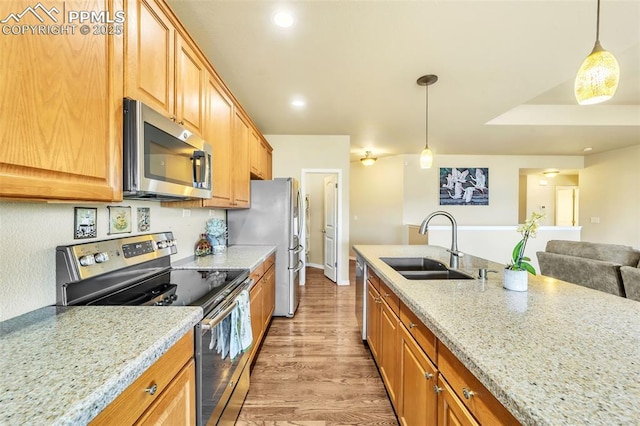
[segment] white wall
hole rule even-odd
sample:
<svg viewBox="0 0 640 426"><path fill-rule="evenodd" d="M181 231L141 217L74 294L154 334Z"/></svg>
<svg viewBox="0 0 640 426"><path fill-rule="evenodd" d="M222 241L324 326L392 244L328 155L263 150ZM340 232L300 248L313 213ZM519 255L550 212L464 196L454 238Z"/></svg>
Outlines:
<svg viewBox="0 0 640 426"><path fill-rule="evenodd" d="M580 173L580 223L583 227L582 237L584 241L629 245L640 249L640 144L628 148L587 156L585 160L585 168ZM593 218L600 223L591 223Z"/></svg>
<svg viewBox="0 0 640 426"><path fill-rule="evenodd" d="M129 234L107 235L108 225L108 215L107 204L55 204L0 201L0 283L0 320L5 320L42 307L55 304L55 246L83 243L113 237L139 234L137 230ZM183 208L163 208L158 202L126 201L110 205L132 206L132 216L136 214L136 207L151 207L151 232L173 231L175 237L178 241L178 254L172 256L172 261L194 255L195 244L200 234L204 232L205 223L210 217L225 218L225 211L202 209L189 209L190 217L182 217ZM73 240L74 210L76 206L98 208L97 222L98 228L97 238L82 240Z"/></svg>
<svg viewBox="0 0 640 426"><path fill-rule="evenodd" d="M514 225L518 223L520 177L520 168L541 168L581 169L584 163L583 156L478 156L436 155L432 169L419 169L419 154L380 158L374 166L365 169L359 162L352 163L352 195L351 244L402 244L403 225L418 224L431 212L443 209L453 214L459 225ZM488 181L490 193L488 206L439 206L439 171L439 167L489 167ZM435 218L433 225L444 225L448 223L444 218Z"/></svg>
<svg viewBox="0 0 640 426"><path fill-rule="evenodd" d="M341 202L342 207L341 226L339 230L340 272L338 279L338 284L349 284L348 258L350 245L349 238L349 228L350 166L349 161L350 137L342 135L264 135L274 149L273 156L273 177L294 177L301 181L303 169L340 170L342 175Z"/></svg>
<svg viewBox="0 0 640 426"><path fill-rule="evenodd" d="M540 168L581 169L584 163L583 156L484 156L440 155L435 157L433 167L425 170L419 168L419 155L406 155L405 159L404 196L405 205L403 222L409 224L419 224L431 211L443 209L453 214L459 225L509 225L518 223L519 198L519 172L521 168ZM488 167L489 206L439 206L439 171L440 167Z"/></svg>

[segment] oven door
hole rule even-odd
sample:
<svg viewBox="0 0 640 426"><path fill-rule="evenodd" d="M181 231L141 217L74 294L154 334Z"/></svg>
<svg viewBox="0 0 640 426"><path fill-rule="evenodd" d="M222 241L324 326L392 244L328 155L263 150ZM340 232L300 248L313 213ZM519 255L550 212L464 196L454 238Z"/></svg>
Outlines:
<svg viewBox="0 0 640 426"><path fill-rule="evenodd" d="M201 323L196 326L196 375L197 425L233 425L239 413L249 388L249 367L247 363L249 356L249 351L238 355L232 361L228 354L224 357L216 351L217 342L211 347L212 333L216 333L216 326L231 315L232 311L235 307L235 295L229 298L229 302L223 303L222 309L216 309L217 313L213 318L205 317Z"/></svg>

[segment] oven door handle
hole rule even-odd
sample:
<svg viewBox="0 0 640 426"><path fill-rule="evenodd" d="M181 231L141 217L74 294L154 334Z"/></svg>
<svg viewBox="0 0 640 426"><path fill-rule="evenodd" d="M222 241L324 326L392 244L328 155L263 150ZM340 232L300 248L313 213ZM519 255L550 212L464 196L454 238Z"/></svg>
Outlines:
<svg viewBox="0 0 640 426"><path fill-rule="evenodd" d="M209 318L202 319L201 328L204 330L210 330L220 323L237 305L237 299L232 304L217 315L213 318L209 319Z"/></svg>

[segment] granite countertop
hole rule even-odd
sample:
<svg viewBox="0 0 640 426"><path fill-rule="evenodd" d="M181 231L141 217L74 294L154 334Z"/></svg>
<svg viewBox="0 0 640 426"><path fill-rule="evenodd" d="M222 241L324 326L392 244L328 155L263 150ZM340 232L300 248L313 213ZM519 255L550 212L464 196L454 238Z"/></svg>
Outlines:
<svg viewBox="0 0 640 426"><path fill-rule="evenodd" d="M198 307L115 307L111 306L71 307L49 306L0 323L0 425L78 425L88 423L173 345L202 319L202 309Z"/></svg>
<svg viewBox="0 0 640 426"><path fill-rule="evenodd" d="M235 245L228 247L225 253L221 254L198 257L193 256L172 262L172 268L177 269L218 270L223 270L249 269L252 271L267 259L270 255L276 251L276 246L263 246Z"/></svg>
<svg viewBox="0 0 640 426"><path fill-rule="evenodd" d="M489 272L487 279L418 281L407 280L382 261L379 257L428 257L449 265L449 254L443 247L427 246L359 246L353 247L401 299L520 422L529 425L637 424L640 417L640 302L627 299L546 277L529 275L528 292L513 292L502 288L502 272L504 265L467 255L460 259L459 270L477 277L479 267L499 271Z"/></svg>

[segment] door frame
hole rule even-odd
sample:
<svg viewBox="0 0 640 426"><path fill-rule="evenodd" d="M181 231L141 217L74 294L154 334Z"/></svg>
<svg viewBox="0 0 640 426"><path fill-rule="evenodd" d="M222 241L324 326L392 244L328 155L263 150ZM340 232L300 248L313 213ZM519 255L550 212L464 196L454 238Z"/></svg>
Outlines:
<svg viewBox="0 0 640 426"><path fill-rule="evenodd" d="M337 285L349 285L349 281L342 282L340 278L344 266L342 260L342 245L344 241L343 229L342 225L343 207L342 199L343 195L343 174L341 169L309 169L301 168L300 188L303 204L302 209L303 213L306 209L306 197L303 195L306 194L306 174L333 174L337 175L338 191L337 209L338 213L336 220L336 225L338 229L336 256L337 265L336 267ZM305 285L306 281L306 272L304 267L300 272L300 285ZM306 229L306 217L303 216L302 230Z"/></svg>

